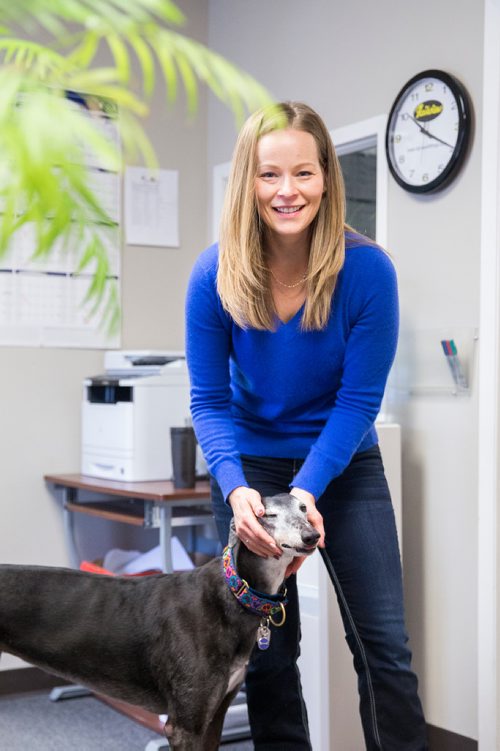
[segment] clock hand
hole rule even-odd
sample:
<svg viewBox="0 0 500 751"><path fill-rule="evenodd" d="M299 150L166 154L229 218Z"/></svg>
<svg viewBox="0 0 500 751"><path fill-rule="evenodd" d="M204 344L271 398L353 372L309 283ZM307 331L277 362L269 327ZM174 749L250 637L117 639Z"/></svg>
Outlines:
<svg viewBox="0 0 500 751"><path fill-rule="evenodd" d="M441 139L434 135L424 129L424 133L429 137L435 140L436 140L444 145L448 146L452 151L455 147Z"/></svg>
<svg viewBox="0 0 500 751"><path fill-rule="evenodd" d="M420 131L428 137L438 141L444 145L448 146L449 148L454 149L454 146L451 145L443 140L432 134L428 131L420 124L416 118L411 115L408 115L413 122L419 127Z"/></svg>

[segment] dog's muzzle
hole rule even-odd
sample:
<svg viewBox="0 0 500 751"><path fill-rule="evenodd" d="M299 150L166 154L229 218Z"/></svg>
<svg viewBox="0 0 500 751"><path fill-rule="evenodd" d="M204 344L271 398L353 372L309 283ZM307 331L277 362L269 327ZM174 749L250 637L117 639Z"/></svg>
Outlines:
<svg viewBox="0 0 500 751"><path fill-rule="evenodd" d="M320 533L312 527L311 531L306 532L301 535L302 546L291 546L284 543L280 546L284 549L294 550L297 553L301 555L309 555L316 550L318 541L320 537Z"/></svg>

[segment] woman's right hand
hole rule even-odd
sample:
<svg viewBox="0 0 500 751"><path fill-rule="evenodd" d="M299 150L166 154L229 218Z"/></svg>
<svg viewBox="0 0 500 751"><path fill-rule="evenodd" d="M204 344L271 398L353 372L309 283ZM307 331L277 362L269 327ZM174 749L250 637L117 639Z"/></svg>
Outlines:
<svg viewBox="0 0 500 751"><path fill-rule="evenodd" d="M251 551L262 557L277 556L279 557L282 553L272 538L255 519L264 515L265 511L260 495L256 490L243 486L235 488L229 495L228 501L233 510L236 532L238 536Z"/></svg>

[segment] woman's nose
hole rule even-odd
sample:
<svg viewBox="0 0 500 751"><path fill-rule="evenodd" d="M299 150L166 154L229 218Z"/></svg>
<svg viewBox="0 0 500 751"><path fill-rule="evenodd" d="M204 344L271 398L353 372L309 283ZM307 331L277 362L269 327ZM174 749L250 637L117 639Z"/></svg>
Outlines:
<svg viewBox="0 0 500 751"><path fill-rule="evenodd" d="M278 191L280 195L287 196L293 195L297 192L294 179L292 175L288 175L284 174L281 178Z"/></svg>

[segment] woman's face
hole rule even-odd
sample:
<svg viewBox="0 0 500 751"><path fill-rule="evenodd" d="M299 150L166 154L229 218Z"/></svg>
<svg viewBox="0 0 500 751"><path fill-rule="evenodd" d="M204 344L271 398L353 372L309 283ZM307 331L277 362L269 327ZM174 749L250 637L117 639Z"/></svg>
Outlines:
<svg viewBox="0 0 500 751"><path fill-rule="evenodd" d="M268 229L280 236L294 238L307 237L308 229L318 212L324 191L324 176L319 160L318 150L313 136L307 132L289 128L271 132L261 137L257 146L257 175L255 184L257 205L260 217Z"/></svg>

